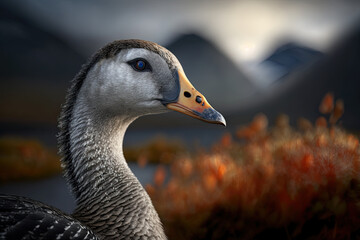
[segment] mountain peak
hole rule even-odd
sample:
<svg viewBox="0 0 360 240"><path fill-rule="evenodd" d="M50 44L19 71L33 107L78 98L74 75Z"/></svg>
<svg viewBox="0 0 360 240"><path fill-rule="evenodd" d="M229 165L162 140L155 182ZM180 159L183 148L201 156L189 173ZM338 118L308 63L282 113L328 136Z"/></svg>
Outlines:
<svg viewBox="0 0 360 240"><path fill-rule="evenodd" d="M324 55L323 53L314 49L292 42L289 42L284 44L279 47L268 57L263 62L271 62L281 66L287 68L289 72L300 66L302 66Z"/></svg>
<svg viewBox="0 0 360 240"><path fill-rule="evenodd" d="M192 81L195 86L199 86L210 102L214 102L215 106L228 110L234 107L234 102L237 106L244 99L254 93L256 87L253 84L245 75L237 65L213 43L201 35L194 33L178 35L171 43L167 45L167 48L175 54L182 64L188 77Z"/></svg>

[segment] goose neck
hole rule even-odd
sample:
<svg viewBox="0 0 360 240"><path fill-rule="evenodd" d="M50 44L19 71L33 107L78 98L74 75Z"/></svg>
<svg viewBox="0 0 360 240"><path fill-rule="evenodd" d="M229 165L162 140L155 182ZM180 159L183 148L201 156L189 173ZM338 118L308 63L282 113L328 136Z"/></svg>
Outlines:
<svg viewBox="0 0 360 240"><path fill-rule="evenodd" d="M71 147L71 166L65 166L68 168L72 168L75 175L75 180L72 184L76 186L78 192L77 199L77 207L73 215L78 219L94 230L100 236L107 239L117 239L125 233L125 240L135 235L142 236L145 234L148 236L154 236L154 239L166 239L158 216L148 195L129 168L123 155L122 145L125 132L128 126L135 119L126 117L109 118L103 117L100 121L96 115L95 115L81 107L73 116L73 120L70 125L72 130L70 135Z"/></svg>

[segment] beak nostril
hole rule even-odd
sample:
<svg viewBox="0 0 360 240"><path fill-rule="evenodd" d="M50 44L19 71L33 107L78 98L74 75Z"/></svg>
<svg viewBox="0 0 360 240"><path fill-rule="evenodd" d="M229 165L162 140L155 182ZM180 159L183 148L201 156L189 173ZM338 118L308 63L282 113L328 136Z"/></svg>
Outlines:
<svg viewBox="0 0 360 240"><path fill-rule="evenodd" d="M190 94L187 90L186 92L185 90L184 95L186 98L190 98L191 96L191 92Z"/></svg>
<svg viewBox="0 0 360 240"><path fill-rule="evenodd" d="M201 103L202 102L202 98L200 96L196 96L196 101L197 103Z"/></svg>

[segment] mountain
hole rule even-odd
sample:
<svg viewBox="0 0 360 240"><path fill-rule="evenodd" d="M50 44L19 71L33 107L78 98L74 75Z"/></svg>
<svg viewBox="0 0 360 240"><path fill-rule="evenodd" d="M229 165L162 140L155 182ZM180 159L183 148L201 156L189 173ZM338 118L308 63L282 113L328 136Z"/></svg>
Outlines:
<svg viewBox="0 0 360 240"><path fill-rule="evenodd" d="M214 106L225 110L233 108L233 104L237 102L241 102L241 100L248 97L254 92L256 88L234 63L212 43L199 35L193 34L186 34L178 37L171 43L167 45L167 48L175 54L181 63L189 79L207 98Z"/></svg>
<svg viewBox="0 0 360 240"><path fill-rule="evenodd" d="M308 47L302 46L295 43L290 42L283 45L278 48L268 57L262 63L272 63L282 67L287 70L285 71L288 73L300 67L310 63L324 55L319 51L315 50Z"/></svg>
<svg viewBox="0 0 360 240"><path fill-rule="evenodd" d="M360 96L359 92L360 86L360 23L351 32L343 36L342 40L335 44L328 54L312 65L303 68L303 70L288 77L283 83L272 86L265 91L259 93L257 99L249 100L249 107L241 109L228 115L232 124L236 124L243 123L250 120L255 113L262 112L268 115L271 121L280 113L285 113L289 115L293 123L300 117L305 117L311 120L315 120L320 115L318 108L320 102L323 96L328 92L332 92L336 99L339 98L343 99L345 104L345 113L341 120L343 127L360 130L360 113L359 109L360 101Z"/></svg>
<svg viewBox="0 0 360 240"><path fill-rule="evenodd" d="M2 3L0 7L0 66L0 105L1 113L0 118L0 122L17 122L21 123L30 122L37 122L55 124L60 109L60 105L64 100L65 91L71 80L84 62L85 58L79 54L65 41L59 36L44 29L17 10Z"/></svg>
<svg viewBox="0 0 360 240"><path fill-rule="evenodd" d="M177 37L166 46L180 61L189 80L207 99L212 106L222 112L230 111L238 108L239 104L256 92L257 88L227 56L215 45L212 42L197 34L193 33L189 34L184 34ZM178 113L170 113L165 116L148 116L145 120L140 119L136 121L135 126L141 125L146 122L151 122L151 126L190 125L199 125L204 124L186 116L182 116Z"/></svg>
<svg viewBox="0 0 360 240"><path fill-rule="evenodd" d="M13 78L32 79L36 81L55 81L73 74L77 71L80 65L84 62L84 57L79 54L57 34L53 34L47 30L43 29L37 24L29 18L17 11L5 5L0 5L0 49L0 62L2 66L0 70L0 75L2 78L6 77Z"/></svg>
<svg viewBox="0 0 360 240"><path fill-rule="evenodd" d="M262 87L266 87L277 82L281 81L285 79L291 74L298 71L301 71L303 68L313 64L325 55L321 52L316 50L293 42L290 42L283 44L279 47L260 63L256 65L254 69L252 69L252 74L254 77L254 81L258 83Z"/></svg>

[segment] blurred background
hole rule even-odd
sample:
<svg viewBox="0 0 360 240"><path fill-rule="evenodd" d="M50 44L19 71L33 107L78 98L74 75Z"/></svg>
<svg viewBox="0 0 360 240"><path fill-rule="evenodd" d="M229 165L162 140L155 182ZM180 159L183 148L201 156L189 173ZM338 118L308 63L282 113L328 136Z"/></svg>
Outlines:
<svg viewBox="0 0 360 240"><path fill-rule="evenodd" d="M332 92L336 98L344 99L345 113L339 124L352 131L360 130L360 2L356 0L311 0L297 1L293 0L191 1L139 0L135 1L84 1L29 0L17 1L5 0L0 2L0 136L3 140L3 149L11 148L25 152L22 144L34 146L41 156L54 156L56 147L57 118L70 81L93 53L107 43L117 39L144 39L156 42L168 48L179 58L190 81L227 120L227 129L211 125L174 113L145 117L138 120L130 127L125 138L125 146L135 146L159 134L180 139L190 145L194 143L208 147L224 133L250 121L256 113L262 112L268 116L270 123L281 113L288 114L293 125L300 116L313 121L319 116L318 104L326 92ZM0 192L29 196L70 212L74 206L73 200L65 183L60 175L39 181L3 182L0 186ZM155 166L140 168L134 163L132 168L143 184L151 182ZM28 139L19 144L13 137ZM3 139L12 139L11 143Z"/></svg>

